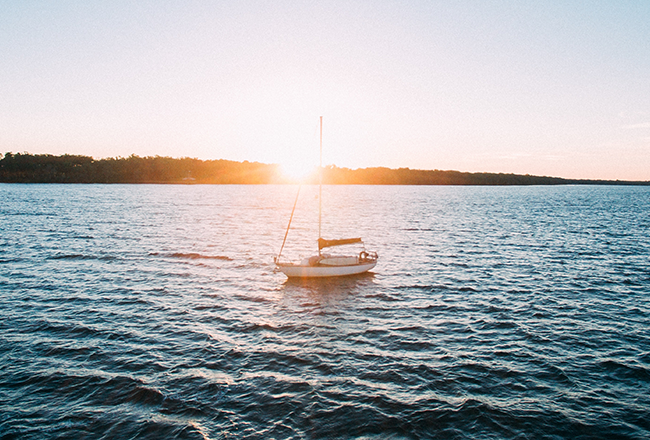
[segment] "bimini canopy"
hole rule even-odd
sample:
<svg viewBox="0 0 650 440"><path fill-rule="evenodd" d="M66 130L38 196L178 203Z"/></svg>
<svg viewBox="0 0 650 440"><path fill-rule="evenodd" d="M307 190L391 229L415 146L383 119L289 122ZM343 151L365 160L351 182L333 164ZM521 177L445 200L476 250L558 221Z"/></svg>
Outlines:
<svg viewBox="0 0 650 440"><path fill-rule="evenodd" d="M361 238L355 238L339 239L327 240L319 237L318 242L319 250L327 247L331 247L351 244L358 243L362 242Z"/></svg>

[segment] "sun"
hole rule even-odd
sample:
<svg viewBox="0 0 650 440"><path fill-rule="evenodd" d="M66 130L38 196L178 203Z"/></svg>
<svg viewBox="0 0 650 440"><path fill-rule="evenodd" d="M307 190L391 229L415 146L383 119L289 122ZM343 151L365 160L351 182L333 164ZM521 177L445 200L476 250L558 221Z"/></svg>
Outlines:
<svg viewBox="0 0 650 440"><path fill-rule="evenodd" d="M289 181L297 183L306 183L310 178L316 174L318 167L313 165L313 163L308 163L297 160L287 160L280 164L282 175Z"/></svg>
<svg viewBox="0 0 650 440"><path fill-rule="evenodd" d="M284 155L280 163L280 166L283 177L288 180L295 183L307 183L310 179L312 177L316 175L318 170L317 163L318 158L307 152L294 152Z"/></svg>

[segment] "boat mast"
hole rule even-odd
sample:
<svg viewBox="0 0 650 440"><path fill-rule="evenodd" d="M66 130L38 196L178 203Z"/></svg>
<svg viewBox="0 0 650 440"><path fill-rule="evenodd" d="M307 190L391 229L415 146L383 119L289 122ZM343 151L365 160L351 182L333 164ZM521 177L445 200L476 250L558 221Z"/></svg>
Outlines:
<svg viewBox="0 0 650 440"><path fill-rule="evenodd" d="M323 117L320 115L320 151L319 174L319 233L318 235L319 239L322 237L321 232L321 228L322 206L322 182L323 178L322 157L322 121ZM319 245L319 257L321 254L321 249Z"/></svg>

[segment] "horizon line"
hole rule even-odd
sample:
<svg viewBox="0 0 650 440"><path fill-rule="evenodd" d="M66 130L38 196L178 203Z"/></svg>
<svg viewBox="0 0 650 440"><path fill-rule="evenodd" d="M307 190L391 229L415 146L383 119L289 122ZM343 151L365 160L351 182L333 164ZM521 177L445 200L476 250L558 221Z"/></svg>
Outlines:
<svg viewBox="0 0 650 440"><path fill-rule="evenodd" d="M418 172L439 172L468 174L473 175L477 174L498 175L519 176L537 178L544 178L565 180L571 182L610 182L633 183L643 183L650 184L650 180L633 180L590 178L576 178L545 175L537 175L528 173L479 171L464 171L449 169L425 169L405 167L392 168L385 166L364 167L356 168L341 167L335 164L322 165L322 168L334 168L342 170L354 171L378 169L385 169L393 171L405 170ZM278 163L269 163L252 160L243 160L241 161L229 159L202 159L197 157L183 156L178 157L154 155L141 156L134 153L128 156L110 156L98 158L89 155L64 153L59 155L48 153L39 153L35 154L25 151L21 152L12 152L0 153L0 161L4 160L8 155L41 156L63 157L67 156L74 157L83 157L92 159L93 161L110 160L120 160L132 158L145 159L152 159L159 158L163 159L182 160L187 159L205 162L214 161L223 161L244 164L244 163L265 165L270 166L283 167ZM309 173L309 175L318 170L319 166L315 165ZM296 181L292 183L300 183Z"/></svg>

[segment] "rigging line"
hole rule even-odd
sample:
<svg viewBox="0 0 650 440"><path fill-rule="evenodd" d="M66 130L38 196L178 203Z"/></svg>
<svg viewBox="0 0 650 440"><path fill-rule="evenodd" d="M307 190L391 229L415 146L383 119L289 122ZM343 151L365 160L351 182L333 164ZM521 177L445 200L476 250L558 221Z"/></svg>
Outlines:
<svg viewBox="0 0 650 440"><path fill-rule="evenodd" d="M299 196L301 185L300 186L299 184L298 189L290 217L281 248L276 259L276 263L278 263L283 249L285 245L288 234L297 203Z"/></svg>

